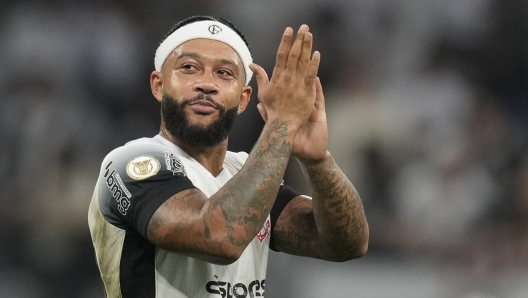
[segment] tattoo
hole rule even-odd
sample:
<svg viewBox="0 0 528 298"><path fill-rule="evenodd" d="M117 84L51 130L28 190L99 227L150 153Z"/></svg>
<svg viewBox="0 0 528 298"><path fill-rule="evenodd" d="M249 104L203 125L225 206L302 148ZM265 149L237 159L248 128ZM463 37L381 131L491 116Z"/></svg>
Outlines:
<svg viewBox="0 0 528 298"><path fill-rule="evenodd" d="M271 123L271 128L263 132L263 136L258 141L246 163L250 166L242 168L238 175L239 179L231 180L220 190L221 196L225 198L220 206L229 227L227 237L231 243L238 246L244 244L241 248L245 248L245 243L239 241L241 227L244 231L245 236L252 235L251 239L259 232L270 211L275 199L289 159L291 148L291 143L286 141L288 126L293 122L289 121L280 122L276 120Z"/></svg>
<svg viewBox="0 0 528 298"><path fill-rule="evenodd" d="M321 246L315 241L315 232L317 228L313 219L313 212L311 204L311 201L304 199L294 199L288 204L289 206L282 212L273 232L273 236L277 247L282 251L295 255L306 256L317 258L323 258L322 252L323 250ZM294 225L288 224L289 223L294 223Z"/></svg>
<svg viewBox="0 0 528 298"><path fill-rule="evenodd" d="M190 254L195 253L206 255L221 252L233 256L239 255L258 233L268 216L273 205L288 162L291 150L291 143L288 138L288 131L291 121L282 121L275 120L266 126L242 169L210 198L206 198L200 190L194 189L183 191L167 200L153 215L147 228L147 237L154 243L164 248ZM196 238L195 235L204 235Z"/></svg>
<svg viewBox="0 0 528 298"><path fill-rule="evenodd" d="M276 246L279 250L292 254L330 260L345 260L359 256L358 252L362 245L368 238L368 227L360 198L353 186L331 158L318 165L306 165L313 192L313 200L297 197L288 204L281 214L275 226L273 235Z"/></svg>
<svg viewBox="0 0 528 298"><path fill-rule="evenodd" d="M337 251L348 251L353 247L358 247L363 243L368 232L368 228L362 204L358 194L352 184L339 168L333 159L330 158L321 165L315 166L310 165L306 166L313 190L313 198L314 216L320 231L324 231L319 235L324 238L325 242Z"/></svg>

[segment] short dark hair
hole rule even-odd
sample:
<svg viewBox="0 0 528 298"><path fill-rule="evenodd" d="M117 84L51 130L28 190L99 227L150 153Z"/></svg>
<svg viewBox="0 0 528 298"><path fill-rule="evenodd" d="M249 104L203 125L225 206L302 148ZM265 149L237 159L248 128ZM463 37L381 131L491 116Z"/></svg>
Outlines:
<svg viewBox="0 0 528 298"><path fill-rule="evenodd" d="M233 24L227 20L221 17L217 16L208 16L198 15L196 16L192 16L185 19L175 24L170 30L163 38L160 44L167 38L175 31L180 28L188 24L193 23L199 21L210 20L217 21L229 27L235 31L242 39L248 48L251 55L251 49L248 42L244 36L238 28Z"/></svg>

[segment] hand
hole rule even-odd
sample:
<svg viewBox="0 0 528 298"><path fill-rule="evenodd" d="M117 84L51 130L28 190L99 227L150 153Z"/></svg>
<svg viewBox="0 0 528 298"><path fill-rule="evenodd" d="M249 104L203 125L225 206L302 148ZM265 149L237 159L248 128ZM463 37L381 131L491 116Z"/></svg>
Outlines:
<svg viewBox="0 0 528 298"><path fill-rule="evenodd" d="M319 78L316 78L315 84L316 90L316 97L313 109L308 119L300 128L297 132L292 145L292 154L304 162L316 162L322 160L327 156L328 136L327 118L325 108L325 100L321 83ZM260 103L256 106L265 122L268 118L267 112L263 105Z"/></svg>
<svg viewBox="0 0 528 298"><path fill-rule="evenodd" d="M258 86L258 98L270 119L291 120L293 125L298 128L304 124L312 112L314 105L316 94L315 82L320 61L320 54L316 51L310 59L311 54L313 39L311 34L307 25L302 25L291 48L290 47L293 37L293 30L288 27L284 33L277 52L276 61L271 80L268 80L268 76L263 68L256 64L251 64L250 67L255 73Z"/></svg>
<svg viewBox="0 0 528 298"><path fill-rule="evenodd" d="M325 100L321 83L319 78L317 78L315 83L316 89L316 97L313 109L307 121L300 128L296 135L292 145L292 154L304 162L314 162L322 160L327 156L328 136L328 130L326 113L325 108Z"/></svg>

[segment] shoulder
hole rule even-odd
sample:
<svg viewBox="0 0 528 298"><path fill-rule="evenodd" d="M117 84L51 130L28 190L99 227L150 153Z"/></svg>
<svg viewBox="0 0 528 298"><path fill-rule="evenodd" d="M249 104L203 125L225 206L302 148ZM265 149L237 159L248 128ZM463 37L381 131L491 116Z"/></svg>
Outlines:
<svg viewBox="0 0 528 298"><path fill-rule="evenodd" d="M117 148L108 153L104 160L110 160L108 159L117 160L126 160L133 156L140 154L149 154L158 155L166 151L170 151L168 147L162 144L157 142L151 138L142 138L129 142L124 145Z"/></svg>
<svg viewBox="0 0 528 298"><path fill-rule="evenodd" d="M137 227L142 234L147 221L153 211L170 196L184 189L193 188L192 184L186 176L186 172L179 160L180 156L169 146L150 138L145 138L130 142L113 150L104 158L100 171L96 190L99 200L100 209L104 217L111 223L121 228L127 224Z"/></svg>
<svg viewBox="0 0 528 298"><path fill-rule="evenodd" d="M145 173L144 175L156 174L161 169L164 164L169 168L171 163L175 160L181 159L182 157L178 155L169 147L153 138L143 138L131 141L109 152L104 159L101 166L101 171L111 164L115 167L125 168L127 173L132 178L134 178L134 173L141 169L139 172ZM146 178L140 175L138 180Z"/></svg>

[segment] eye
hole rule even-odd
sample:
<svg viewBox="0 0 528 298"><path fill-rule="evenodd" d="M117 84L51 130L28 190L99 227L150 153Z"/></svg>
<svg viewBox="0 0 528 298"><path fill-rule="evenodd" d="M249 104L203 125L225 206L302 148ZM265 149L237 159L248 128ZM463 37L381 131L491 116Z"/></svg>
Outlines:
<svg viewBox="0 0 528 298"><path fill-rule="evenodd" d="M223 70L219 70L216 72L222 76L233 76L232 72L228 70L222 69Z"/></svg>
<svg viewBox="0 0 528 298"><path fill-rule="evenodd" d="M191 64L184 64L180 67L183 69L187 70L191 70L195 68L195 66Z"/></svg>

